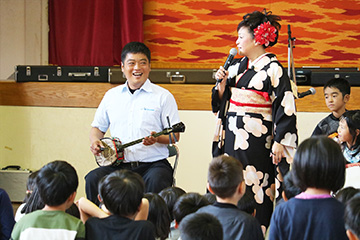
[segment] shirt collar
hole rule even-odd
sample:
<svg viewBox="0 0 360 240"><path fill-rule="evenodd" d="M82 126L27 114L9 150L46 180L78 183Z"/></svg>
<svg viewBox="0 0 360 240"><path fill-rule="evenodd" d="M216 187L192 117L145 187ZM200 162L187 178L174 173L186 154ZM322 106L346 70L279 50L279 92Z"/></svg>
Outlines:
<svg viewBox="0 0 360 240"><path fill-rule="evenodd" d="M144 90L142 91L148 92L152 92L152 87L151 82L148 78L140 88L139 91ZM123 92L127 90L128 92L129 90L128 85L126 80L125 84L122 85L122 89L121 89Z"/></svg>

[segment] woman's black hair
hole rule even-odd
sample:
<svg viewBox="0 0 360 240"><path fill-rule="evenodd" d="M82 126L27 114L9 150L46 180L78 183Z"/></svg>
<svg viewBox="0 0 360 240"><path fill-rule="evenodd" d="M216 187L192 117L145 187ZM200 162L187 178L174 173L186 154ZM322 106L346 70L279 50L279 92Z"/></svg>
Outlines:
<svg viewBox="0 0 360 240"><path fill-rule="evenodd" d="M243 16L243 20L238 24L237 28L237 32L239 31L241 27L248 27L249 31L252 35L254 38L254 29L255 29L260 25L264 23L269 21L272 26L276 28L276 36L275 41L271 42L270 42L268 46L263 45L264 49L265 48L272 46L276 44L279 36L279 32L281 28L281 24L278 22L282 20L281 19L280 16L274 15L273 15L271 11L267 12L265 8L263 11L264 12L256 11L247 14Z"/></svg>
<svg viewBox="0 0 360 240"><path fill-rule="evenodd" d="M357 128L358 129L360 130L360 110L351 110L347 111L341 116L340 120L344 119L346 121L349 131L349 132L352 136L353 141L355 141L355 143L351 146L350 150L356 149L360 144L360 135L356 133ZM360 151L360 147L354 154L353 152L353 157L357 155ZM342 143L345 144L347 143Z"/></svg>
<svg viewBox="0 0 360 240"><path fill-rule="evenodd" d="M338 143L331 139L325 136L316 136L305 140L300 144L295 154L291 172L294 183L297 186L303 191L310 187L313 188L331 190L329 191L336 192L343 187L345 180L345 165L346 161Z"/></svg>

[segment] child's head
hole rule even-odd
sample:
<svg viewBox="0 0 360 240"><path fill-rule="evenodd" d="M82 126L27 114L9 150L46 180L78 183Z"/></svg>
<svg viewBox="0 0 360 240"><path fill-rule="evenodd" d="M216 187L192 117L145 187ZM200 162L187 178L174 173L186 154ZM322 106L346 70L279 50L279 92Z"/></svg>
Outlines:
<svg viewBox="0 0 360 240"><path fill-rule="evenodd" d="M351 111L347 111L341 116L338 129L339 138L340 142L346 142L350 149L351 148L355 148L360 145L360 110L349 110Z"/></svg>
<svg viewBox="0 0 360 240"><path fill-rule="evenodd" d="M357 194L347 202L345 210L345 227L347 231L347 234L350 240L355 239L360 239L360 194Z"/></svg>
<svg viewBox="0 0 360 240"><path fill-rule="evenodd" d="M149 209L148 220L154 224L155 228L155 238L163 239L167 238L170 232L170 225L171 221L169 212L166 204L164 200L158 194L154 193L145 193L144 197L149 200Z"/></svg>
<svg viewBox="0 0 360 240"><path fill-rule="evenodd" d="M149 49L144 43L138 42L130 42L123 47L121 55L121 60L124 65L124 63L126 58L129 53L133 54L137 54L139 53L144 54L147 58L147 59L150 64L151 58L151 53Z"/></svg>
<svg viewBox="0 0 360 240"><path fill-rule="evenodd" d="M204 206L209 205L209 203L207 199L202 195L198 193L187 193L181 196L180 196L174 206L173 212L174 220L175 218L177 224L180 224L181 220L187 215L191 213L195 212L199 209Z"/></svg>
<svg viewBox="0 0 360 240"><path fill-rule="evenodd" d="M360 189L359 189L352 187L345 187L347 188L343 188L336 193L335 198L341 202L345 204L346 204L346 202L350 200L353 196L360 192Z"/></svg>
<svg viewBox="0 0 360 240"><path fill-rule="evenodd" d="M332 112L336 112L340 110L345 110L345 106L348 101L349 101L350 97L350 85L348 81L342 78L333 78L328 81L324 86L324 91L325 101L327 106Z"/></svg>
<svg viewBox="0 0 360 240"><path fill-rule="evenodd" d="M214 216L208 213L192 213L184 218L180 225L180 236L181 240L223 240L223 231L222 226L218 219Z"/></svg>
<svg viewBox="0 0 360 240"><path fill-rule="evenodd" d="M256 214L256 205L257 205L253 196L253 193L250 191L246 191L244 195L238 202L237 207L241 210L251 215L255 216Z"/></svg>
<svg viewBox="0 0 360 240"><path fill-rule="evenodd" d="M208 200L209 204L214 204L216 201L216 195L210 192L207 192L207 193L203 195L207 200Z"/></svg>
<svg viewBox="0 0 360 240"><path fill-rule="evenodd" d="M36 178L39 172L39 170L32 172L28 177L26 186L27 190L26 191L26 195L24 201L26 203L31 195L33 191L36 187Z"/></svg>
<svg viewBox="0 0 360 240"><path fill-rule="evenodd" d="M173 187L168 187L159 192L159 194L164 200L168 208L171 218L171 220L174 220L173 213L172 215L174 205L179 197L186 193L184 190L178 187L172 186Z"/></svg>
<svg viewBox="0 0 360 240"><path fill-rule="evenodd" d="M71 196L75 197L76 190L78 186L78 178L75 168L65 161L56 160L47 164L41 168L36 179L36 184L39 191L40 196L45 205L52 206L59 206L66 202Z"/></svg>
<svg viewBox="0 0 360 240"><path fill-rule="evenodd" d="M230 156L222 155L215 158L211 161L208 172L208 178L209 190L213 192L217 197L224 198L228 198L234 195L238 188L240 184L244 181L243 174L243 167L241 163L236 159Z"/></svg>
<svg viewBox="0 0 360 240"><path fill-rule="evenodd" d="M137 213L139 209L144 193L145 189L145 185L143 180L141 176L135 172L128 170L125 169L121 170L115 171L108 175L103 178L99 183L99 194L105 206L111 214L118 215L125 217L131 217Z"/></svg>
<svg viewBox="0 0 360 240"><path fill-rule="evenodd" d="M299 146L295 154L291 171L294 184L304 191L308 188L314 188L328 190L334 192L338 191L344 185L345 179L345 159L338 143L328 137L322 136L305 139Z"/></svg>
<svg viewBox="0 0 360 240"><path fill-rule="evenodd" d="M290 172L289 172L284 176L283 185L283 199L286 201L292 198L301 193L301 189L296 186L295 185L293 181L292 176Z"/></svg>

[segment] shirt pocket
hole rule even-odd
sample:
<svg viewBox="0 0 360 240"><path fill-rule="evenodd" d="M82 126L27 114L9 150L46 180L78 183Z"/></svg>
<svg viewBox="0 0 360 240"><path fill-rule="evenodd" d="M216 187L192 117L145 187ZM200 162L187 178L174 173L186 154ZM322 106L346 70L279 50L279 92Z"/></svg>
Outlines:
<svg viewBox="0 0 360 240"><path fill-rule="evenodd" d="M160 126L161 121L160 118L161 113L160 108L149 105L144 107L143 106L140 110L141 120L141 128L148 131L160 131L162 130Z"/></svg>

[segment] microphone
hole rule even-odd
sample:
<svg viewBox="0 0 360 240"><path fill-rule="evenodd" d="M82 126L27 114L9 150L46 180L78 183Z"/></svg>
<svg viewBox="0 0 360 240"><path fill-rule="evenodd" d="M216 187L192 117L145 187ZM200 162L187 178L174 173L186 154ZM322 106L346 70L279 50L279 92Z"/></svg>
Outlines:
<svg viewBox="0 0 360 240"><path fill-rule="evenodd" d="M232 48L230 51L228 56L225 62L223 68L224 66L225 71L226 70L229 68L230 64L233 59L237 54L238 53L236 48ZM218 83L222 81L222 79L216 79L216 80Z"/></svg>
<svg viewBox="0 0 360 240"><path fill-rule="evenodd" d="M298 98L302 98L308 95L313 95L317 92L316 91L314 88L310 88L310 89L304 92L300 93L298 93Z"/></svg>

